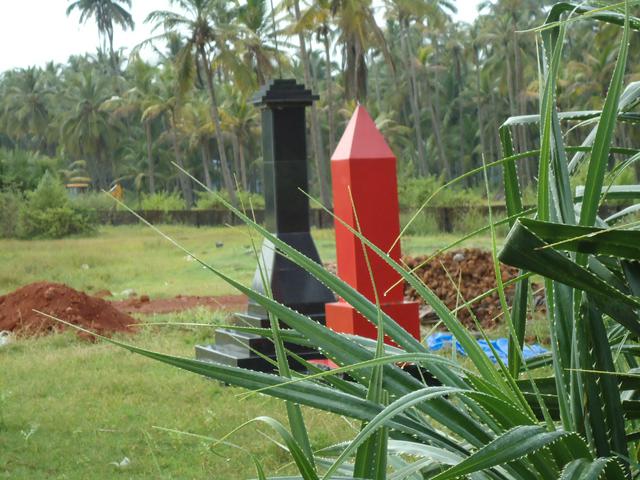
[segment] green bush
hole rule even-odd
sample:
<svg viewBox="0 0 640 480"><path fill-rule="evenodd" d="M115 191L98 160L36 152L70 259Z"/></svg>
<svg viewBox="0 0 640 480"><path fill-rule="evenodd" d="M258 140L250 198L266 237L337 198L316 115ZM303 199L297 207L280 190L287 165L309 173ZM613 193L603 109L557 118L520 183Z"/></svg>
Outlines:
<svg viewBox="0 0 640 480"><path fill-rule="evenodd" d="M405 233L409 235L431 235L439 233L440 229L436 218L434 214L427 211L422 211L413 221ZM414 213L401 213L400 221L403 229L411 219Z"/></svg>
<svg viewBox="0 0 640 480"><path fill-rule="evenodd" d="M168 212L166 211L183 210L187 209L184 199L176 192L161 192L153 194L143 194L139 206L140 210L154 210Z"/></svg>
<svg viewBox="0 0 640 480"><path fill-rule="evenodd" d="M8 190L6 191L0 191L0 238L8 238L15 237L18 223L19 213L20 206L23 200L23 196L15 190Z"/></svg>
<svg viewBox="0 0 640 480"><path fill-rule="evenodd" d="M428 176L429 177L410 178L404 179L398 184L399 201L401 208L408 209L414 209L418 208L438 189L445 183L444 177ZM486 199L480 191L450 187L442 190L429 202L429 206L465 206L481 204L486 204Z"/></svg>
<svg viewBox="0 0 640 480"><path fill-rule="evenodd" d="M87 192L71 197L71 202L74 207L85 210L90 210L99 211L116 209L117 205L113 198L106 194L101 192Z"/></svg>
<svg viewBox="0 0 640 480"><path fill-rule="evenodd" d="M225 208L220 199L220 197L224 198L228 203L229 199L228 191L220 191L215 193L209 192L198 192L198 199L196 203L196 208L200 210L219 209L223 209ZM262 209L265 205L264 197L262 195L245 191L237 191L236 193L239 204L248 210L252 207L254 209Z"/></svg>
<svg viewBox="0 0 640 480"><path fill-rule="evenodd" d="M13 150L2 148L0 151L0 188L12 188L21 191L26 191L35 189L39 181L47 171L56 171L61 167L62 163L60 159L46 156L39 153L25 150Z"/></svg>
<svg viewBox="0 0 640 480"><path fill-rule="evenodd" d="M71 202L63 185L56 180L51 174L45 173L35 191L28 193L19 210L17 225L15 232L17 237L26 239L43 238L59 238L74 234L86 234L95 231L95 221L87 210L74 206Z"/></svg>

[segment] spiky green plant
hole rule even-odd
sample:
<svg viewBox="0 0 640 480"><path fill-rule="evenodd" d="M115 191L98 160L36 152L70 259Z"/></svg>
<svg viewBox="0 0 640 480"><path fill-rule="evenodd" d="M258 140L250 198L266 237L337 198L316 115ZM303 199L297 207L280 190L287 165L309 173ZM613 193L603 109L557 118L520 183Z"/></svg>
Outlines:
<svg viewBox="0 0 640 480"><path fill-rule="evenodd" d="M609 197L638 198L638 186L608 187L618 173L640 159L640 150L618 147L614 142L615 126L621 121L636 123L640 117L633 110L640 101L640 84L623 85L631 30L640 30L640 20L629 16L629 2L601 10L562 2L551 9L546 24L538 30L542 37L540 57L540 115L510 119L500 128L505 158L488 167L503 166L508 219L487 226L495 234L495 224L510 222L511 230L498 259L522 269L511 309L507 306L496 254L496 278L511 339L508 365L491 363L474 338L428 287L351 227L346 226L420 294L469 354L470 365L434 355L364 296L229 205L251 230L271 242L280 254L303 267L380 328L377 341L338 334L238 282L201 260L202 265L262 306L291 329L279 329L275 321L270 329L242 329L273 338L278 354L278 376L143 350L131 345L119 344L134 352L204 376L280 398L288 403L289 428L266 416L254 420L270 425L282 438L300 474L294 478L437 479L468 478L481 479L630 479L640 474L637 462L640 374L636 373L640 328L640 231L624 221L625 216L640 209L639 203L605 219L598 216L598 207ZM601 111L559 113L554 102L566 31L572 22L596 20L623 27L616 67ZM552 354L534 361L522 360L531 274L544 276ZM361 430L351 442L313 450L298 405L306 405L363 422ZM341 368L330 372L318 372L312 364L303 376L289 371L283 358L285 341L316 347ZM539 161L538 198L536 211L523 211L515 161ZM509 128L522 124L539 124L540 149L530 152L513 152ZM576 119L592 129L580 146L565 145L563 125ZM417 363L441 383L435 386L415 378L397 366L403 362ZM588 169L585 187L573 192L570 180L580 167ZM607 171L611 154L625 159ZM382 344L383 333L394 340L398 348ZM543 376L548 370L533 371L542 366L551 366L552 376ZM256 458L257 477L267 478ZM348 371L350 382L337 375Z"/></svg>

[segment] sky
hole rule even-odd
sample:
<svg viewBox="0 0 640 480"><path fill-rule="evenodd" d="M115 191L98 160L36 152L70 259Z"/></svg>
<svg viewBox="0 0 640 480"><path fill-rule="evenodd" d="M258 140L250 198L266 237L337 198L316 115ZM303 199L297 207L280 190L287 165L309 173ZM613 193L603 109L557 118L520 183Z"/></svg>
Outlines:
<svg viewBox="0 0 640 480"><path fill-rule="evenodd" d="M0 72L16 68L24 68L35 65L42 66L47 62L52 60L57 63L63 63L73 54L95 53L99 44L97 27L91 19L85 24L78 24L79 14L75 12L67 18L66 11L69 0L0 0ZM117 27L114 34L116 48L126 47L128 50L153 35L152 25L143 23L146 16L153 10L170 9L170 0L133 0L131 10L135 23L135 30L124 32ZM471 22L477 15L477 6L481 0L456 0L458 11L456 20Z"/></svg>

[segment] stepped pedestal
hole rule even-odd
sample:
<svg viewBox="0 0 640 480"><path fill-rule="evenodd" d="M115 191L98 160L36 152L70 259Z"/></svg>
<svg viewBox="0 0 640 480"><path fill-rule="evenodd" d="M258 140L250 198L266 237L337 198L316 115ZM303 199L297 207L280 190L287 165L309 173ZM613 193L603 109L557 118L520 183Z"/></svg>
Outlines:
<svg viewBox="0 0 640 480"><path fill-rule="evenodd" d="M271 82L260 90L252 102L261 108L265 206L265 227L281 240L320 264L320 258L310 233L308 197L302 192L308 192L305 110L318 97L293 80L279 80ZM252 287L256 291L264 294L269 291L273 299L323 324L325 318L324 305L335 300L331 291L304 270L275 252L272 243L264 240ZM218 329L215 344L196 346L196 355L198 359L262 371L272 371L275 367L261 355L275 360L275 348L269 339L228 329ZM237 324L263 328L270 328L267 312L260 306L250 301L248 313L235 315ZM321 358L319 354L307 347L285 344L287 349L306 359ZM300 367L299 363L289 361L292 368Z"/></svg>
<svg viewBox="0 0 640 480"><path fill-rule="evenodd" d="M215 336L215 345L196 345L196 359L214 362L258 371L269 372L274 370L274 365L263 357L268 358L275 362L276 358L273 344L271 340L262 336L238 331L228 328L216 329ZM270 323L268 318L249 314L238 313L233 317L237 325L261 328L269 328ZM315 351L306 347L285 342L286 349L307 360L321 358L323 357ZM300 370L305 368L289 356L289 364L292 369ZM311 316L316 320L322 321L325 319Z"/></svg>

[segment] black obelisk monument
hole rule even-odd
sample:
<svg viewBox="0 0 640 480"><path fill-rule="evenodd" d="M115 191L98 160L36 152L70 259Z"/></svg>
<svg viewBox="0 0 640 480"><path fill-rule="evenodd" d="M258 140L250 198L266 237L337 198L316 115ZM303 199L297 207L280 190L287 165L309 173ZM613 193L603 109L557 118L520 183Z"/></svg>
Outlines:
<svg viewBox="0 0 640 480"><path fill-rule="evenodd" d="M266 229L319 264L320 258L310 233L309 210L308 198L301 191L308 191L305 110L318 97L293 80L278 79L270 82L259 91L252 102L261 108L264 176L265 212ZM270 292L275 300L324 324L324 303L334 301L334 296L327 288L304 270L275 252L271 243L265 240L260 254L262 265L256 269L252 287L262 293ZM251 350L255 350L268 357L275 358L275 351L271 341L259 336L226 329L217 329L215 345L196 345L196 358L263 371L274 370L271 364ZM269 327L268 313L260 306L250 301L247 314L236 314L237 324L258 327ZM315 352L288 343L287 348L304 357L310 358L318 356ZM263 278L268 282L268 288L264 285Z"/></svg>

